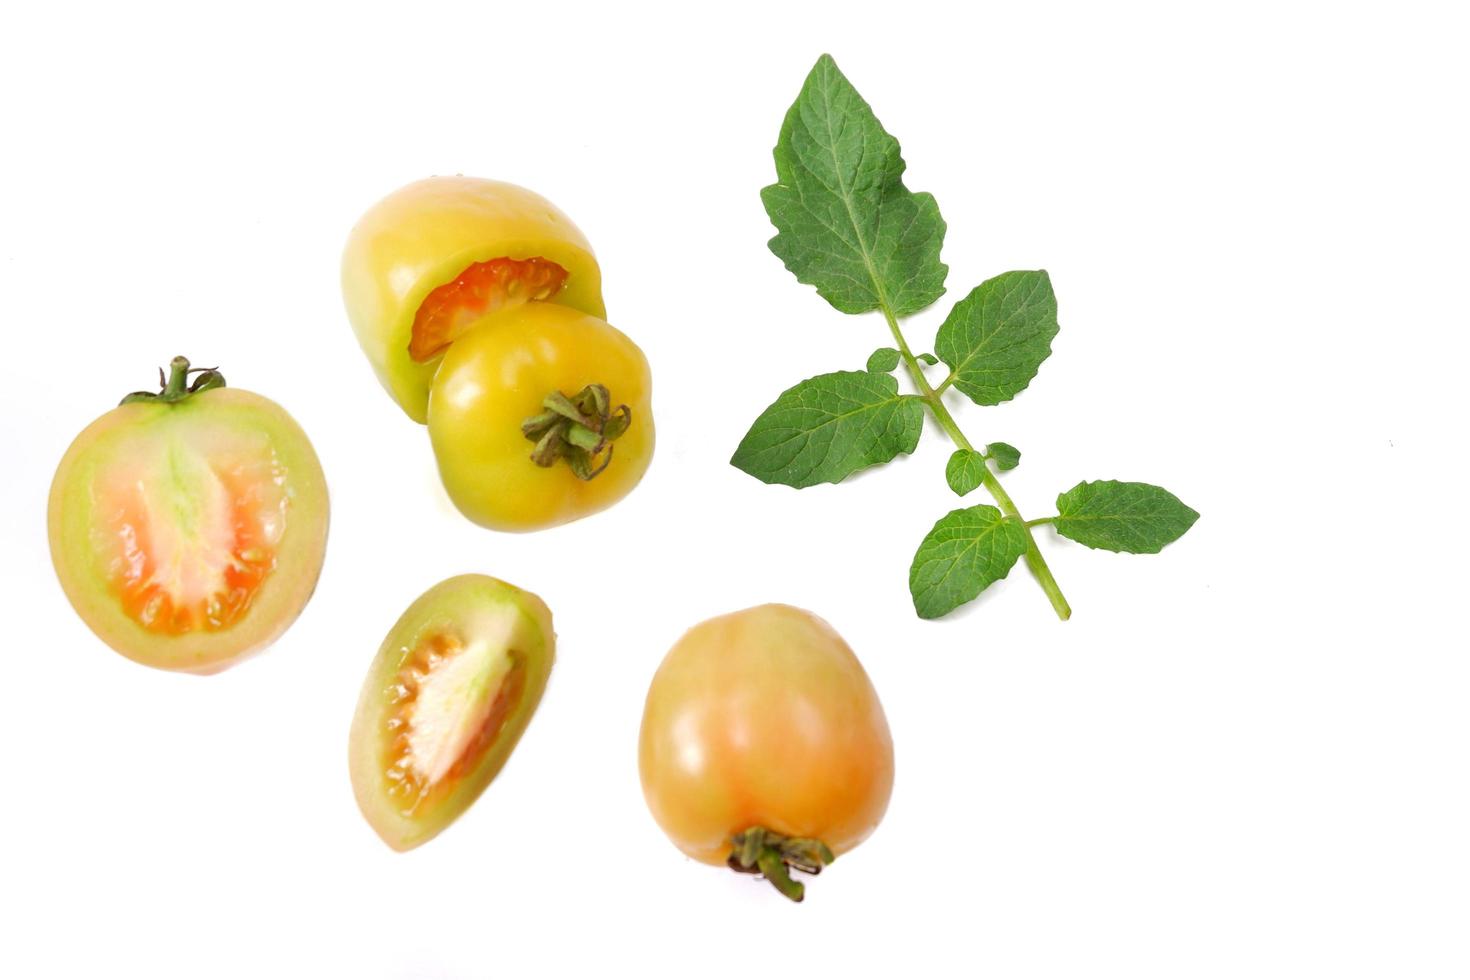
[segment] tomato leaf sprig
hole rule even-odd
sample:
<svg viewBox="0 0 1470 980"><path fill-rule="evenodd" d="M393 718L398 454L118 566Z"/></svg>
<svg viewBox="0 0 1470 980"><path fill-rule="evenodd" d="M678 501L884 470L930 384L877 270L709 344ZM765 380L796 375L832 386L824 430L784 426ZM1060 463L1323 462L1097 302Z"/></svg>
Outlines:
<svg viewBox="0 0 1470 980"><path fill-rule="evenodd" d="M909 588L919 617L936 618L975 598L1023 559L1062 620L1072 612L1037 545L1032 529L1049 523L1057 533L1095 549L1151 555L1184 534L1200 516L1171 493L1150 484L1109 481L1082 482L1056 497L1057 514L1027 522L995 476L1020 464L1021 451L1000 441L975 449L942 399L951 387L982 407L1001 404L1026 389L1049 354L1058 329L1056 298L1046 271L1010 271L985 281L956 303L937 331L933 354L913 355L897 321L931 306L944 292L948 267L939 259L946 227L933 195L907 190L900 147L829 55L821 56L784 120L774 154L778 182L761 190L762 201L778 233L768 245L792 273L844 314L882 313L896 346L874 350L863 371L839 371L806 379L781 394L756 420L732 456L731 464L762 481L800 488L841 481L854 472L915 451L927 410L956 446L945 469L948 485L961 497L983 486L996 503L959 508L942 517L921 541L910 569ZM902 394L892 373L903 363L917 393ZM950 373L932 385L923 368L943 362Z"/></svg>

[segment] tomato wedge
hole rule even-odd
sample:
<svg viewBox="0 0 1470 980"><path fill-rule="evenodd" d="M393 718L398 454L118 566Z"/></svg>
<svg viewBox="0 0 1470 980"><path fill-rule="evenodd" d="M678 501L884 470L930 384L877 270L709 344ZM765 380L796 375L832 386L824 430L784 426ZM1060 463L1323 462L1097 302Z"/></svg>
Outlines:
<svg viewBox="0 0 1470 980"><path fill-rule="evenodd" d="M485 575L466 574L439 583L417 599L390 630L374 660L362 688L351 731L349 761L354 792L363 815L385 843L399 852L419 846L443 831L475 801L504 766L538 706L554 661L555 641L549 608L535 595Z"/></svg>

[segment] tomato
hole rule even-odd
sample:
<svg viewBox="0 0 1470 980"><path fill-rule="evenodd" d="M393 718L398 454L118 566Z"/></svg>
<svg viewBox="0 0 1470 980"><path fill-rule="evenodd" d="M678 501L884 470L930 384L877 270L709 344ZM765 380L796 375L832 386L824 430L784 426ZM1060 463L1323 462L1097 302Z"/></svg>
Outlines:
<svg viewBox="0 0 1470 980"><path fill-rule="evenodd" d="M429 387L442 354L469 325L487 312L532 301L550 301L604 317L599 266L585 237L566 215L534 192L505 182L457 176L427 178L399 189L370 208L350 232L342 262L342 288L349 319L382 384L412 419L425 422Z"/></svg>
<svg viewBox="0 0 1470 980"><path fill-rule="evenodd" d="M641 351L629 338L599 318L555 304L529 304L488 316L449 349L434 381L429 401L428 426L443 483L456 506L474 522L498 530L525 531L557 525L600 511L628 494L645 473L655 445L649 368Z"/></svg>
<svg viewBox="0 0 1470 980"><path fill-rule="evenodd" d="M537 596L485 575L462 575L437 584L413 603L388 633L371 666L362 689L351 730L349 757L353 788L364 817L385 842L399 852L419 846L440 833L479 797L505 764L540 702L554 659L555 637L548 608Z"/></svg>
<svg viewBox="0 0 1470 980"><path fill-rule="evenodd" d="M894 775L893 747L884 712L868 677L850 648L826 622L804 610L772 603L710 619L690 629L669 652L654 676L647 696L640 735L639 760L644 796L656 821L679 849L699 861L762 873L787 896L800 901L803 888L786 873L792 867L812 872L867 839L886 811Z"/></svg>
<svg viewBox="0 0 1470 980"><path fill-rule="evenodd" d="M305 433L279 405L254 393L226 386L217 371L192 372L186 359L175 358L163 392L134 394L80 432L62 458L51 486L48 516L51 556L62 587L76 612L98 637L122 655L152 667L200 673L216 672L268 646L297 618L312 594L323 563L328 524L328 493L319 461Z"/></svg>

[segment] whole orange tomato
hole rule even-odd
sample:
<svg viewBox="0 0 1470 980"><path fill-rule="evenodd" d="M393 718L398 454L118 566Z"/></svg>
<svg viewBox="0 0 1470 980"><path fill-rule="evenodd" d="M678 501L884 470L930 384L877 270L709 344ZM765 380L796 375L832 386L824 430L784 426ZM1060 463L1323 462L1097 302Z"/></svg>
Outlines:
<svg viewBox="0 0 1470 980"><path fill-rule="evenodd" d="M894 774L892 742L883 709L865 671L847 644L826 622L811 613L787 605L769 604L710 619L689 630L666 655L649 688L640 736L640 769L645 797L656 821L681 851L698 860L763 874L788 897L800 902L804 886L789 877L790 868L816 873L836 856L857 846L876 828L888 805Z"/></svg>

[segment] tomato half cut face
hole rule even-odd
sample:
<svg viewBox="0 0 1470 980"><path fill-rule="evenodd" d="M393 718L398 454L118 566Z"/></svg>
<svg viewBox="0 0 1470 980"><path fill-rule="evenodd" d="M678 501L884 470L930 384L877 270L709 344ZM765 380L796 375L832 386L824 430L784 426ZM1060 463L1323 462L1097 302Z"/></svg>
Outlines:
<svg viewBox="0 0 1470 980"><path fill-rule="evenodd" d="M468 326L488 313L529 302L552 302L600 317L605 315L599 268L587 239L565 214L537 193L505 182L459 176L427 178L399 189L368 209L350 233L342 261L342 290L348 315L358 339L385 388L413 420L425 422L429 388L441 355Z"/></svg>
<svg viewBox="0 0 1470 980"><path fill-rule="evenodd" d="M538 597L485 575L464 575L444 581L420 597L403 615L383 643L364 683L352 728L349 757L354 790L362 812L379 836L395 850L408 850L432 839L467 809L499 773L539 704L555 656L550 612Z"/></svg>
<svg viewBox="0 0 1470 980"><path fill-rule="evenodd" d="M410 357L420 364L437 357L481 318L502 309L510 309L528 302L546 301L555 296L566 282L567 271L552 261L542 258L522 260L499 258L473 264L451 282L435 288L420 306L415 316L409 347Z"/></svg>
<svg viewBox="0 0 1470 980"><path fill-rule="evenodd" d="M179 404L125 404L103 416L76 439L58 468L51 495L49 518L53 559L66 594L86 623L115 650L149 666L204 673L215 672L265 647L290 625L311 595L323 561L328 518L325 483L317 458L304 433L278 405L250 392L229 388L200 393Z"/></svg>

